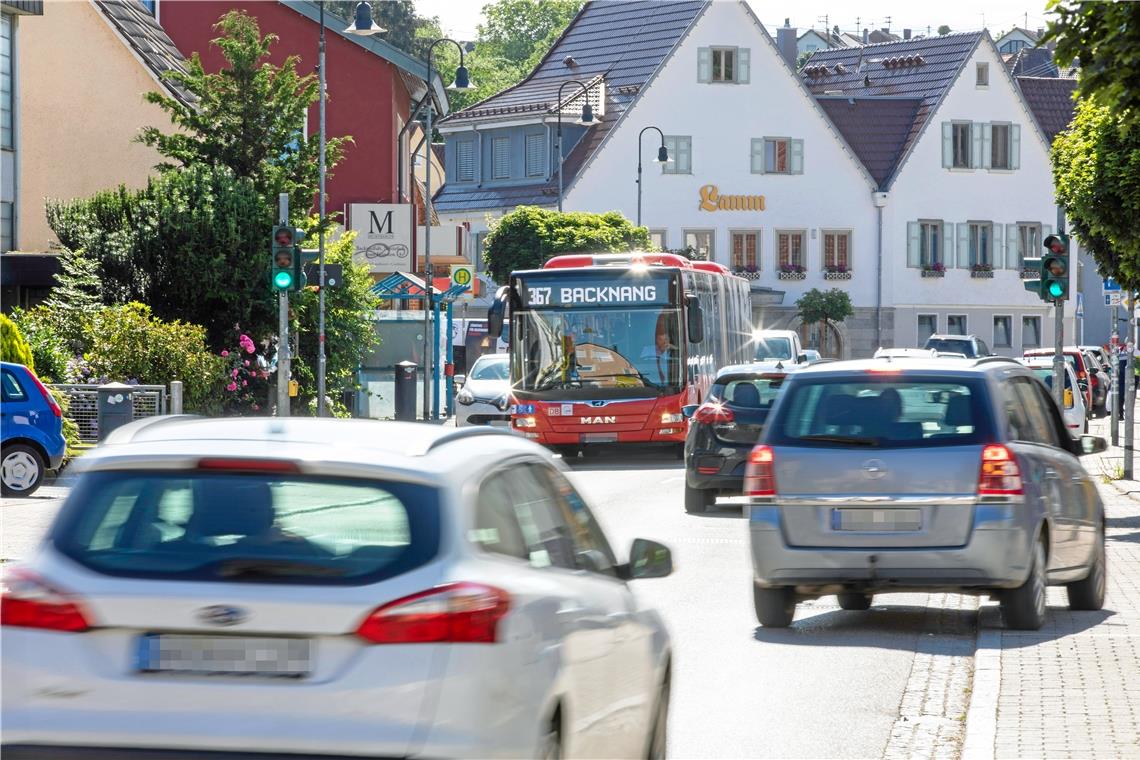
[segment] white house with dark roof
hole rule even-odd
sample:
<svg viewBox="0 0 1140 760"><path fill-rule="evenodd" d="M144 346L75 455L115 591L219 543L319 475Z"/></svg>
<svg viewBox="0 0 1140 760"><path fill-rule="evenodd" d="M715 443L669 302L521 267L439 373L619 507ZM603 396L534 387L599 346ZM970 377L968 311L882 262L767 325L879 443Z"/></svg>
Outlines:
<svg viewBox="0 0 1140 760"><path fill-rule="evenodd" d="M1023 49L1035 47L1043 35L1043 29L1033 31L1019 27L1015 27L1000 36L995 43L1000 53L1015 53Z"/></svg>

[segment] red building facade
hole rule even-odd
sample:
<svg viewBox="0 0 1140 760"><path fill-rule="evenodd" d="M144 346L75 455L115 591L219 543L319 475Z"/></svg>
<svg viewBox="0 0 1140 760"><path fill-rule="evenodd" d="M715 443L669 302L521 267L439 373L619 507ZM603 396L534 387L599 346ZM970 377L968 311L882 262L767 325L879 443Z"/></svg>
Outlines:
<svg viewBox="0 0 1140 760"><path fill-rule="evenodd" d="M417 195L405 176L402 198L397 198L397 172L400 165L408 172L410 147L406 139L398 144L399 131L408 121L413 104L426 94L426 65L375 36L365 37L344 34L345 21L325 12L327 84L326 133L329 137L352 136L352 143L346 144L342 161L329 173L327 213L344 213L349 203L405 203ZM228 11L239 8L257 19L262 34L273 33L280 39L271 48L270 60L279 66L289 55L299 55L298 72L304 74L316 72L319 46L318 4L292 1L158 0L156 14L159 22L186 58L198 52L207 71L219 71L224 61L219 49L209 41L219 36L213 25ZM433 88L437 113L446 109L446 97L437 72ZM311 106L306 131L314 136L319 128L318 104Z"/></svg>

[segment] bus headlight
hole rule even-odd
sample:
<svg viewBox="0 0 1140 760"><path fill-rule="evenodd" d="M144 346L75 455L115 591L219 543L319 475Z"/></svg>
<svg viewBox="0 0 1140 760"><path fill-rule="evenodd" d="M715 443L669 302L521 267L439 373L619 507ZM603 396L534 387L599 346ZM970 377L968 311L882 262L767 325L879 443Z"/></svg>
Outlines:
<svg viewBox="0 0 1140 760"><path fill-rule="evenodd" d="M661 416L661 424L673 424L682 423L684 420L684 416L680 413L664 412Z"/></svg>

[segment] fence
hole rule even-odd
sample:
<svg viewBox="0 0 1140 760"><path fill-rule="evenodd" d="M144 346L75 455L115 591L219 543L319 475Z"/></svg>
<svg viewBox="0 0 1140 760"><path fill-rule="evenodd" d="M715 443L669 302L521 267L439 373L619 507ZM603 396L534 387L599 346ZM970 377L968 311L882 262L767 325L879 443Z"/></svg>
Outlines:
<svg viewBox="0 0 1140 760"><path fill-rule="evenodd" d="M54 384L49 387L66 395L69 400L68 418L74 421L78 428L81 441L86 444L96 444L99 439L97 404L99 386L78 384ZM132 385L133 418L138 419L167 413L167 387L162 385Z"/></svg>

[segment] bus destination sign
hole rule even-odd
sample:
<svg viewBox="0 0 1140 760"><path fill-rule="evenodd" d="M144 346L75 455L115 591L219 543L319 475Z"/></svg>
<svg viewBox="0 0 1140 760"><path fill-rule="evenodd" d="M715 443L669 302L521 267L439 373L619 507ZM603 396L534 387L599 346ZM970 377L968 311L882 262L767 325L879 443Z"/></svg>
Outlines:
<svg viewBox="0 0 1140 760"><path fill-rule="evenodd" d="M668 277L654 277L588 278L563 276L559 277L524 279L520 284L519 290L525 308L596 308L642 306L666 306L670 304L670 281Z"/></svg>

